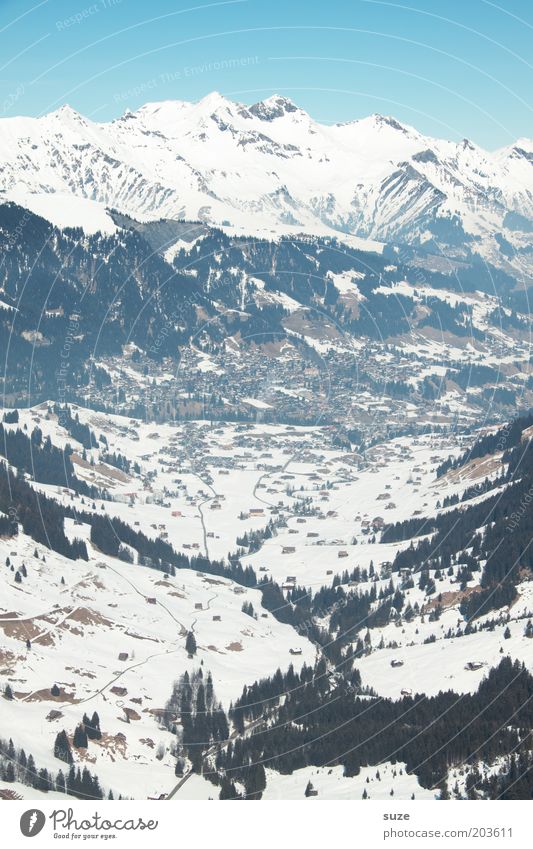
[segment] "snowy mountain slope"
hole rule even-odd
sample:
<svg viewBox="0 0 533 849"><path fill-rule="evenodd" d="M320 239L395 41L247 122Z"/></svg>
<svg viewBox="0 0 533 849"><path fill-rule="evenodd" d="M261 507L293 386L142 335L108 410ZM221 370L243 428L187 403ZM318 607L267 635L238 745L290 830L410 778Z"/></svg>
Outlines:
<svg viewBox="0 0 533 849"><path fill-rule="evenodd" d="M87 198L140 219L179 218L233 226L235 232L258 234L297 231L324 235L335 231L381 241L432 245L435 251L462 257L476 251L493 262L522 274L531 263L527 237L533 216L532 142L525 139L492 154L465 140L455 143L428 137L394 119L377 115L343 124L323 126L286 98L273 96L250 107L229 101L215 91L195 104L178 101L150 103L109 123L93 123L66 106L39 119L12 118L0 120L0 151L3 161L0 188L7 198L20 196L20 190L41 194L61 192Z"/></svg>
<svg viewBox="0 0 533 849"><path fill-rule="evenodd" d="M27 195L31 202L52 199L51 207L40 212L58 222L84 223L86 230L107 229L106 235L56 227L12 202L0 206L0 354L4 362L4 387L11 403L33 403L58 395L58 373L65 381L63 396L84 404L163 419L202 416L208 404L214 418L251 418L257 410L266 421L341 422L346 429L376 426L376 418L404 429L406 419L451 421L458 415L475 424L480 411L509 418L518 399L524 407L533 403L530 369L529 310L526 293L514 288L516 280L493 266L473 261L461 263L461 270L418 268L421 251L408 254L389 246L381 253L350 247L330 238L292 236L273 240L230 236L218 228L168 219L140 224L126 216L107 212L94 201L65 195ZM68 369L65 362L65 339L69 345Z"/></svg>
<svg viewBox="0 0 533 849"><path fill-rule="evenodd" d="M303 663L314 664L315 646L262 607L261 591L197 569L181 569L175 576L106 555L91 543L88 523L65 517L64 528L68 539L83 539L88 547L88 560L70 560L20 531L14 538L0 538L3 590L0 616L2 687L10 686L13 698L0 698L0 719L19 747L32 754L38 766L54 774L63 766L53 753L56 734L65 729L70 740L85 711L99 714L103 738L91 742L87 750L73 747L75 765L87 766L98 775L104 789L138 798L169 792L175 782L174 735L162 724L174 681L187 670L190 674L200 666L212 675L215 692L226 710L246 684L278 667L299 669ZM143 466L138 478L99 461L99 450L89 453L94 465L82 460L83 447L43 407L20 412L20 427L40 427L42 434L63 451L69 442L76 450L76 474L114 489L111 501L80 499L68 480L62 488L33 483L33 487L65 505L76 503L79 516L106 512L111 528L117 514L155 538L167 537L164 524L178 548L190 549L193 539L203 540L201 512L205 497L200 470L184 472L185 491L172 498L171 510L161 499L158 488L172 487L177 461L156 481L153 474L157 454L166 455L179 432L167 426L157 435L152 427L83 410L81 420L101 429L110 452L120 450ZM231 522L218 549L225 552L235 547L234 533L241 529L237 514L242 505L228 494L227 523ZM219 537L215 514L205 519L214 546ZM127 506L135 490L145 502L134 511ZM195 634L196 656L189 655L187 635ZM265 524L262 518L247 524L248 529ZM244 602L255 609L254 617L243 610ZM5 426L14 433L17 423Z"/></svg>
<svg viewBox="0 0 533 849"><path fill-rule="evenodd" d="M10 572L4 564L7 555L17 570L24 561L29 575L20 586L3 576L1 629L3 681L12 687L14 700L0 699L1 726L27 751L31 751L38 765L54 772L63 765L53 755L55 737L63 727L71 736L85 712L99 712L103 739L79 754L78 763L88 763L106 788L136 798L169 792L174 783L175 760L170 753L173 737L160 723L175 679L186 670L197 669L200 663L212 673L216 696L227 706L257 674L268 674L280 664L282 653L297 666L304 660L312 663L315 649L273 618L253 620L241 611L242 597L235 594L231 582L201 576L190 570L180 571L179 577L166 579L151 570L128 566L94 553L89 562L72 562L39 547L39 560L34 556L35 544L22 534L16 543L16 556L11 553L14 544L1 542L0 553L3 571ZM184 638L192 626L197 637L198 655L188 659ZM299 642L303 655L291 659L288 649ZM246 597L260 608L259 592L250 590ZM60 688L59 697L49 693L54 683ZM154 756L161 745L164 753L160 760Z"/></svg>
<svg viewBox="0 0 533 849"><path fill-rule="evenodd" d="M47 193L39 193L27 191L24 187L20 186L10 192L10 198L20 206L43 218L59 229L80 227L88 235L98 234L109 235L116 233L117 227L113 220L103 205L90 199L63 192Z"/></svg>
<svg viewBox="0 0 533 849"><path fill-rule="evenodd" d="M170 792L180 777L175 775L177 735L162 721L175 680L202 665L225 709L260 678L314 667L325 699L335 686L347 687L346 699L386 700L388 708L418 692L426 700L444 690L473 694L504 655L533 669L531 568L527 559L513 577L512 596L491 599L487 612L463 608L486 589L486 558L481 537L494 531L483 506L497 496L507 510L517 510L511 491L523 467L506 479L516 455L500 451L505 434L507 449L530 449L530 419L519 420L504 431L484 428L478 443L474 434L458 438L446 433L394 439L357 452L337 445L331 428L196 422L157 424L73 406L69 415L50 404L9 412L2 424L8 461L20 468L27 485L69 511L61 521L67 538L84 540L88 557L70 558L39 541L39 528L2 489L2 509L19 517L19 534L0 537L2 682L12 693L0 699L0 718L17 745L53 774L63 765L53 753L57 732L66 730L75 765L88 765L104 789L138 798ZM335 748L308 762L297 760L291 778L279 775L275 759L267 771L265 798L301 796L309 779L323 797L376 798L393 788L396 798L429 797L436 791L426 775L421 789L416 773L365 753L360 774L347 772L341 781ZM109 552L101 520L122 539L125 524L154 542L169 543L187 561L148 564L133 536L116 555ZM437 541L442 521L457 508L474 517L479 543L455 534L451 553ZM221 789L190 771L185 758L185 782L175 798L217 798ZM84 713L98 712L102 737L76 746L72 737ZM272 707L272 720L257 737L268 747L275 730L276 706L258 696L261 709L249 721L260 725ZM20 443L31 436L36 466L22 465ZM246 572L215 571L207 557L254 569ZM197 650L191 658L185 643L193 631ZM218 746L207 752L206 760L215 770ZM47 466L37 463L38 446L51 458ZM56 478L43 484L34 468ZM4 787L20 788L10 777ZM67 457L74 473L65 475ZM530 486L527 467L522 487ZM252 581L238 584L239 573Z"/></svg>
<svg viewBox="0 0 533 849"><path fill-rule="evenodd" d="M270 768L266 770L266 788L262 798L267 801L276 800L306 800L312 801L331 800L380 799L390 801L391 795L399 799L436 799L439 794L421 787L415 775L409 774L402 763L383 763L378 769L370 767L363 768L357 776L346 777L342 767L336 766L331 768L317 767L303 767L286 776ZM217 799L217 794L213 785L200 776L194 775L173 798L177 801L205 799ZM306 789L309 783L316 792L306 797Z"/></svg>

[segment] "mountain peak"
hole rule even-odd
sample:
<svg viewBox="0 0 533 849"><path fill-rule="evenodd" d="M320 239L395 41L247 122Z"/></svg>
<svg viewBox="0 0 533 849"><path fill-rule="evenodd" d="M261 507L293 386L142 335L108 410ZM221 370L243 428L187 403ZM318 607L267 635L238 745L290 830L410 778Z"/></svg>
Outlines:
<svg viewBox="0 0 533 849"><path fill-rule="evenodd" d="M388 127L394 130L404 133L409 133L410 128L402 123L392 116L388 115L383 115L379 113L374 113L369 117L378 127Z"/></svg>
<svg viewBox="0 0 533 849"><path fill-rule="evenodd" d="M223 96L219 91L213 91L194 103L194 107L207 111L214 111L220 108L232 108L239 105Z"/></svg>
<svg viewBox="0 0 533 849"><path fill-rule="evenodd" d="M249 108L249 112L262 120L270 121L288 114L295 113L302 113L303 111L289 98L276 94L254 104Z"/></svg>
<svg viewBox="0 0 533 849"><path fill-rule="evenodd" d="M339 127L352 127L367 128L373 131L383 131L392 130L405 136L419 135L418 131L412 127L399 121L393 116L376 113L370 115L346 122L341 122L333 125Z"/></svg>
<svg viewBox="0 0 533 849"><path fill-rule="evenodd" d="M57 119L61 121L75 121L83 123L86 123L86 118L68 104L64 104L56 110L43 117Z"/></svg>

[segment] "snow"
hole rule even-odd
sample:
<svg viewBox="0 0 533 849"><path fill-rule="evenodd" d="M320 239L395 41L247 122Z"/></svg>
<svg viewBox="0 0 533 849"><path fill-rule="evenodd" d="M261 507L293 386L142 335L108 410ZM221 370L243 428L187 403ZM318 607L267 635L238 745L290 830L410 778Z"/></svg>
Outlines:
<svg viewBox="0 0 533 849"><path fill-rule="evenodd" d="M416 777L407 774L403 763L392 764L388 762L375 767L362 767L358 776L348 777L343 776L343 768L339 766L324 768L308 767L296 770L290 775L282 775L267 769L267 786L262 798L266 800L304 800L306 785L310 782L319 795L306 798L309 801L332 800L361 800L365 789L370 800L391 800L391 789L395 792L393 798L410 799L413 793L417 800L435 798L435 792L424 789L420 786Z"/></svg>
<svg viewBox="0 0 533 849"><path fill-rule="evenodd" d="M437 631L440 636L436 643L411 645L407 635L400 636L403 646L399 649L385 649L374 652L357 662L364 685L372 687L378 695L395 699L401 698L401 689L408 689L415 693L423 693L428 696L437 695L440 691L451 690L460 693L474 693L490 668L497 665L504 655L524 662L531 671L533 664L533 647L530 640L523 635L525 622L511 623L512 638L504 640L503 633L507 626L504 622L492 631L487 630L455 639L444 639L442 635L450 624L457 625L458 611L443 616L437 626L425 629L426 633ZM470 661L483 663L480 669L472 671L464 667ZM404 662L403 667L391 668L391 660L401 658ZM406 634L411 634L421 623L417 622L415 627L406 629ZM380 638L381 630L372 638L377 642ZM386 639L388 633L385 628L384 633Z"/></svg>
<svg viewBox="0 0 533 849"><path fill-rule="evenodd" d="M205 674L211 670L216 694L226 707L241 693L244 684L271 673L285 659L285 666L313 662L315 650L307 640L297 637L291 627L279 624L271 617L254 619L240 611L244 599L253 603L255 610L261 610L260 592L255 589L236 594L233 582L183 569L173 578L164 579L162 573L92 553L89 561L70 562L46 550L46 563L33 559L34 543L22 536L17 542L0 541L0 556L2 563L16 544L15 566L25 561L29 575L20 586L8 580L2 598L3 608L14 615L2 618L4 663L16 700L0 700L2 727L16 729L17 744L32 752L38 765L57 771L60 765L52 756L55 735L64 727L71 734L84 712L98 710L104 741L90 745L91 763L105 786L134 797L169 791L174 783L173 760L168 751L173 737L160 726L153 711L164 709L174 681L186 670L197 669L202 661ZM188 658L184 645L188 630L195 631L199 654L193 659ZM153 753L161 743L166 753L161 763L153 760ZM125 723L125 706L135 710L137 718ZM49 688L56 682L61 689L61 697L52 698ZM60 709L61 719L47 719L51 709ZM303 654L293 657L288 651L296 644ZM122 651L129 657L125 662L117 657ZM32 649L24 647L29 637Z"/></svg>
<svg viewBox="0 0 533 849"><path fill-rule="evenodd" d="M90 561L69 561L20 534L16 540L0 540L0 565L9 557L15 570L24 562L29 576L16 584L12 571L5 565L0 626L5 677L15 693L15 701L0 699L1 726L16 729L17 744L32 752L38 764L57 772L52 750L56 733L63 728L71 735L84 711L99 711L105 742L89 744L90 762L105 788L137 799L168 792L175 784L172 737L158 721L157 711L165 708L174 680L201 664L212 673L216 695L226 707L240 695L244 686L281 668L315 663L315 646L262 608L260 591L187 568L168 578L158 571L103 555L92 546L88 522L66 519L66 536L86 540ZM372 446L363 455L333 447L328 428L256 424L243 428L236 424L196 422L154 424L73 406L72 411L97 434L105 434L109 453L119 452L141 468L124 474L101 462L99 447L87 452L87 462L81 462L81 449L44 404L19 411L20 423L5 428L38 427L61 449L70 442L77 476L109 490L115 500L84 499L63 487L33 483L34 488L79 511L121 518L153 539L162 536L189 557L199 553L227 561L247 532L274 529L255 552L242 551L241 564L253 566L258 576L317 590L348 570L374 568L375 578L344 588L346 592L364 592L402 586L403 577L388 570L398 551L411 543L381 543L371 524L379 516L386 522L436 514L444 497L460 493L480 475L475 463L436 479L436 468L446 457L460 455L476 436L460 441L446 435L402 437ZM509 610L476 620L480 626L495 615L495 628L457 637L460 594L453 575L434 578L445 608L437 621L430 620L430 606L411 620L371 628L369 651L355 662L363 683L379 696L401 698L403 689L430 695L448 689L471 693L504 653L533 669L533 641L523 635L528 616L533 610L533 592L527 580L518 586L520 597ZM307 769L286 777L268 771L266 798L301 798L309 779L319 791L319 798L360 798L365 787L373 799L388 795L393 777L383 766L381 783L366 772L349 779L338 770ZM177 798L217 798L216 788L194 776L186 781ZM395 798L420 797L416 777L394 776ZM405 589L406 603L423 609L431 602L414 575L414 587ZM199 653L191 660L185 650L185 635L194 629ZM482 473L494 477L499 473L501 457ZM257 619L242 612L243 601L253 605ZM469 660L483 664L477 671L464 669ZM60 698L49 694L54 682L62 689ZM51 709L61 710L60 719L48 719ZM126 722L125 706L138 716ZM301 510L301 498L309 499L306 512ZM391 661L401 659L404 665L392 668ZM478 572L469 586L475 588Z"/></svg>
<svg viewBox="0 0 533 849"><path fill-rule="evenodd" d="M64 192L44 193L31 193L21 186L8 192L7 199L12 201L45 219L58 228L82 228L87 235L98 233L105 235L112 235L117 231L117 227L103 205L95 201Z"/></svg>
<svg viewBox="0 0 533 849"><path fill-rule="evenodd" d="M278 239L286 234L294 238L307 234L334 236L350 248L383 252L383 243L408 235L422 242L427 236L427 206L435 207L441 217L457 216L466 233L478 237L472 248L503 268L513 263L502 256L492 234L498 230L517 248L524 247L524 237L503 225L508 210L527 216L533 216L533 189L531 169L522 152L532 146L526 139L493 154L469 143L455 143L422 135L416 129L379 115L331 126L321 124L277 95L251 107L232 102L216 92L195 103L175 101L148 104L109 123L94 123L67 107L40 118L7 118L0 120L0 147L3 163L0 190L61 225L76 224L89 231L113 232L106 208L115 208L142 221L169 218L203 220L236 235ZM172 259L179 248L191 249L181 242L168 248L167 258ZM59 194L59 206L50 207L49 194ZM517 258L516 273L523 273L524 256ZM75 205L73 196L86 204Z"/></svg>
<svg viewBox="0 0 533 849"><path fill-rule="evenodd" d="M390 801L392 789L394 799L411 799L412 795L418 800L435 799L437 794L421 787L416 777L406 773L405 764L400 762L393 764L387 762L375 767L363 767L357 776L349 777L343 776L343 767L337 766L327 768L307 767L296 770L291 775L284 775L266 767L266 786L262 799L268 801L306 801L311 802L325 800L361 800L365 789L369 799ZM202 776L192 775L173 798L174 801L218 799L219 789ZM319 795L306 797L305 791L309 781Z"/></svg>

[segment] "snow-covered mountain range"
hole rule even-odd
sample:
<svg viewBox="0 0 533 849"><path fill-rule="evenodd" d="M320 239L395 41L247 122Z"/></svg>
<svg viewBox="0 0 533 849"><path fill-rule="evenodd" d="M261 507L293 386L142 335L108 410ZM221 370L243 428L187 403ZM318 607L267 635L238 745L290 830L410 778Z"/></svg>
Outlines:
<svg viewBox="0 0 533 849"><path fill-rule="evenodd" d="M351 234L371 240L426 246L432 252L461 257L476 253L520 278L526 275L532 263L530 242L533 225L533 140L525 139L491 153L465 139L458 143L431 138L392 118L378 115L328 127L315 121L289 99L276 95L250 106L232 102L215 92L196 103L169 101L148 104L109 123L94 123L67 106L40 118L17 117L0 120L0 198L14 200L62 226L78 223L90 231L116 229L105 209L111 208L141 220L167 218L195 220L230 227L232 231L265 236L294 232Z"/></svg>
<svg viewBox="0 0 533 849"><path fill-rule="evenodd" d="M3 398L0 428L0 562L3 578L0 608L0 798L252 798L532 798L533 668L533 413L529 280L533 266L533 142L526 140L491 154L472 144L435 140L381 115L334 126L321 125L286 98L275 96L249 107L214 93L198 103L151 103L110 123L93 123L67 107L41 118L0 119L0 352Z"/></svg>

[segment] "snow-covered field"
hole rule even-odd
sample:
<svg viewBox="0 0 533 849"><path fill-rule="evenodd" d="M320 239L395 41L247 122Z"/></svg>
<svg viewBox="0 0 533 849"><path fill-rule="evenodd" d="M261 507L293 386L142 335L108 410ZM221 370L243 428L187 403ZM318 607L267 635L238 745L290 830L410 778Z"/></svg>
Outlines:
<svg viewBox="0 0 533 849"><path fill-rule="evenodd" d="M236 586L230 581L182 569L175 578L165 579L159 572L101 556L90 561L69 562L38 546L40 556L45 552L46 563L33 556L34 546L30 541L13 555L9 544L0 542L2 563L8 555L16 570L24 561L28 574L22 585L6 582L2 598L2 657L5 679L10 683L16 699L0 701L3 728L16 728L17 744L32 752L37 763L57 770L52 754L55 736L64 727L72 732L85 713L99 712L103 741L91 741L86 760L94 767L105 786L134 797L171 790L175 762L168 752L172 737L157 721L171 693L172 684L183 672L200 666L212 673L215 692L226 708L242 691L244 685L292 662L295 668L314 661L315 651L309 642L268 614L255 620L241 611L243 600L251 601L256 609L261 609L259 590L235 593ZM185 649L185 636L193 629L198 647L197 656L189 658ZM160 743L166 748L162 761L155 760L154 755ZM56 683L61 695L53 697L49 690ZM290 656L291 647L303 650L299 656ZM59 716L50 717L50 710L61 712Z"/></svg>
<svg viewBox="0 0 533 849"><path fill-rule="evenodd" d="M90 561L69 561L23 535L0 542L0 566L4 575L0 613L2 681L13 689L14 700L0 699L0 721L39 764L55 772L61 764L53 756L54 737L63 728L71 735L84 714L99 713L103 737L75 756L97 773L105 789L135 798L168 793L175 784L172 736L159 721L175 682L184 671L201 667L212 674L216 696L227 709L246 685L292 664L297 669L316 660L316 646L261 607L261 591L191 569L179 569L174 576L104 555L91 544L88 524L66 519L66 536L86 540ZM378 591L391 583L390 564L407 543L379 543L381 525L420 515L435 515L446 496L460 493L481 474L475 463L436 479L436 467L451 454L459 455L468 444L438 435L398 439L368 449L363 455L333 447L327 429L265 425L206 424L158 425L72 408L100 439L99 447L84 451L44 405L20 412L20 421L5 428L40 428L59 448L71 444L77 476L108 491L113 500L83 498L67 488L34 483L35 488L82 512L119 517L151 538L163 538L189 557L202 554L225 561L239 549L242 565L252 565L259 578L271 578L287 589L299 584L314 591L358 567L371 573L349 592L368 591L374 581ZM438 621L430 620L431 604L418 583L404 589L406 603L418 608L414 618L371 629L366 654L356 662L364 684L380 696L400 698L402 690L430 694L446 689L471 693L504 652L533 668L533 641L524 636L525 621L533 606L533 594L527 581L519 586L520 598L509 611L503 610L494 629L445 639L461 625L458 587L450 575L435 576L444 609ZM385 765L377 782L370 769L353 778L344 778L339 770L306 769L284 777L269 770L265 798L301 798L310 779L322 798L360 798L365 788L371 798L386 798L392 788L397 798L432 798L397 766ZM179 791L178 798L217 798L218 788L192 775ZM127 472L102 462L104 436L108 453L118 452L131 463ZM191 659L184 648L187 632L194 631L199 652ZM28 575L19 583L12 578L24 563ZM498 462L483 468L483 476L498 474ZM244 602L253 604L255 618L241 611ZM256 533L257 551L249 552L250 534ZM403 576L393 573L394 586L402 587ZM480 665L474 672L464 668L468 661ZM49 692L54 684L61 690L57 697Z"/></svg>
<svg viewBox="0 0 533 849"><path fill-rule="evenodd" d="M357 776L347 777L343 775L343 768L338 766L326 768L308 767L296 770L291 775L284 775L270 769L266 769L266 788L261 798L268 801L277 800L286 801L309 800L358 800L365 798L372 800L410 799L422 800L433 799L439 794L421 787L415 776L406 773L404 764L400 763L392 764L388 762L375 767L363 767ZM198 799L207 800L218 798L218 792L216 787L200 776L192 775L173 799L180 801ZM315 794L306 797L305 792L310 781Z"/></svg>

